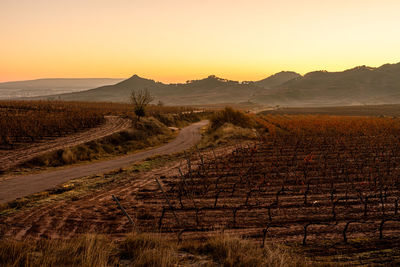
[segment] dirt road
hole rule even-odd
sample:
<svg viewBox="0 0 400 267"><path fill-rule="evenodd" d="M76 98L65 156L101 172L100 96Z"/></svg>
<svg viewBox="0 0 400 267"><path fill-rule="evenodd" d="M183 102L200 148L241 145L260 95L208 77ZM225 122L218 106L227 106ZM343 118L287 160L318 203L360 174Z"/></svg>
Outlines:
<svg viewBox="0 0 400 267"><path fill-rule="evenodd" d="M60 170L31 175L21 176L5 180L0 183L0 203L3 203L11 201L17 198L25 196L51 188L68 181L69 180L86 176L104 173L123 167L142 160L150 156L175 153L189 148L199 141L201 137L199 130L209 122L205 120L193 124L182 129L176 139L166 145L153 149L129 155L106 161L99 162L91 164L78 166Z"/></svg>
<svg viewBox="0 0 400 267"><path fill-rule="evenodd" d="M153 196L158 200L161 193L154 179L156 177L172 177L179 174L178 167L184 172L188 171L186 161L177 160L168 163L161 167L146 171L137 173L133 172L116 174L116 181L98 190L88 192L74 199L59 199L31 209L24 209L9 216L0 216L0 234L14 239L35 238L67 238L74 237L83 233L96 233L106 234L113 238L117 239L132 230L132 226L127 219L118 209L111 195L116 195L127 212L135 221L141 216L145 216L146 212L146 202L151 201ZM221 157L232 151L236 147L221 147L211 151L201 153L206 162L217 157ZM155 192L155 196L150 194L151 198L143 199L140 196L140 192ZM195 159L190 163L193 168L199 168L201 160ZM162 208L165 202L158 207ZM154 217L154 221L159 219ZM5 227L1 228L2 223Z"/></svg>
<svg viewBox="0 0 400 267"><path fill-rule="evenodd" d="M104 124L86 131L51 140L43 140L40 142L35 143L12 150L0 150L0 170L6 170L40 155L60 149L77 145L101 138L126 129L131 126L131 120L125 119L115 116L106 116L106 121Z"/></svg>

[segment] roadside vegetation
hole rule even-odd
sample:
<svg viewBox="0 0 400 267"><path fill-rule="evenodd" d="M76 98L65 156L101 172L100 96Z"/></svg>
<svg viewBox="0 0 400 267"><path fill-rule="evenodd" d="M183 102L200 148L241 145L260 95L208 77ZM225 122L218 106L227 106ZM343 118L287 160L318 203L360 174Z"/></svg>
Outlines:
<svg viewBox="0 0 400 267"><path fill-rule="evenodd" d="M147 118L143 119L130 129L96 140L80 145L45 154L35 158L21 165L22 168L45 167L55 167L68 165L81 162L97 160L130 153L131 152L141 150L150 147L154 147L167 142L175 136L175 132L154 118Z"/></svg>
<svg viewBox="0 0 400 267"><path fill-rule="evenodd" d="M135 123L134 127L109 136L80 145L59 150L41 155L30 160L14 168L14 171L22 171L34 168L57 167L109 158L115 156L123 155L149 148L159 146L167 142L176 137L178 128L184 127L205 117L205 115L200 113L188 113L183 115L165 114L157 114L156 117L146 117Z"/></svg>
<svg viewBox="0 0 400 267"><path fill-rule="evenodd" d="M210 116L210 124L207 130L204 134L204 137L198 147L204 148L213 147L220 145L224 145L236 143L240 141L247 140L255 140L258 136L256 129L258 125L254 117L239 110L236 110L230 107L226 107L222 110L218 111L214 113Z"/></svg>

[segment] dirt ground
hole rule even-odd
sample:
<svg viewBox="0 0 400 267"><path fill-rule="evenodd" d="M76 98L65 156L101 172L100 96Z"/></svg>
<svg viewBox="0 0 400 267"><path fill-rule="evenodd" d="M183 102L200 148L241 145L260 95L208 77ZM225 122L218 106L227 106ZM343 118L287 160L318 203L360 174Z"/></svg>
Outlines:
<svg viewBox="0 0 400 267"><path fill-rule="evenodd" d="M145 172L132 173L110 174L115 176L114 182L107 186L81 196L77 198L55 201L45 203L38 207L21 210L10 216L4 215L0 217L0 222L4 227L3 236L17 239L32 238L70 238L82 233L95 233L99 234L104 233L109 235L114 238L118 238L133 230L133 227L118 208L115 202L112 198L112 194L116 196L129 214L137 221L137 217L146 215L141 213L146 204L138 198L139 192L157 191L157 199L161 193L154 178L167 177L172 177L179 174L179 167L183 171L187 170L185 163L185 159L181 159L169 163L162 167ZM218 148L213 152L203 153L204 158L211 158L215 152L216 156L221 156L231 152L235 148L231 147ZM193 161L193 164L199 164L199 159Z"/></svg>
<svg viewBox="0 0 400 267"><path fill-rule="evenodd" d="M162 167L143 172L131 172L125 171L108 175L115 180L106 186L76 197L46 202L39 206L20 210L10 215L4 215L0 217L3 237L19 239L32 238L38 239L47 238L70 238L86 233L106 234L116 241L122 239L130 232L135 229L147 232L155 232L159 231L167 238L176 240L179 232L174 216L170 211L165 214L161 230L157 227L164 208L168 206L166 201L154 178L158 178L169 196L179 218L186 223L194 222L195 215L192 210L180 210L178 200L171 195L171 186L180 179L180 168L183 173L187 173L189 167L187 157L181 157ZM376 232L370 228L377 225L361 224L356 224L351 227L349 234L350 241L347 245L340 241L341 231L344 225L340 223L331 227L316 225L310 228L309 245L301 247L301 241L303 234L302 225L287 224L289 227L272 226L268 232L266 242L275 242L291 244L302 253L320 263L333 262L345 262L353 264L383 264L398 260L398 246L397 239L392 239L398 235L398 223L390 223L385 226L385 239L381 240L376 238ZM261 243L263 226L256 226L260 215L265 214L265 210L243 209L237 212L237 225L233 227L231 220L231 211L224 209L225 205L220 205L218 209L203 209L200 213L200 223L203 227L186 231L180 236L183 240L200 239L222 231L228 233L253 239L256 243ZM201 153L205 162L210 162L215 158L228 158L237 147L229 147ZM135 226L131 224L113 200L112 195L115 195L135 222ZM191 158L191 167L195 170L203 167L198 152L194 151ZM221 203L231 204L238 200L231 197L221 195ZM288 208L289 212L297 217L304 211ZM214 200L210 199L195 198L197 205ZM329 239L335 240L331 245Z"/></svg>

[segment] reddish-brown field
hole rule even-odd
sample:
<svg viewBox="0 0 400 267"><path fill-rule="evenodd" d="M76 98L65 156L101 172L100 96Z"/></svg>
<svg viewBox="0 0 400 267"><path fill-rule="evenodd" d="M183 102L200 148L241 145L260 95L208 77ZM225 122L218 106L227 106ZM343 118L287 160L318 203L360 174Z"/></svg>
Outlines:
<svg viewBox="0 0 400 267"><path fill-rule="evenodd" d="M368 257L381 257L389 261L399 257L398 237L400 233L399 201L400 197L400 165L399 120L390 118L345 117L325 116L267 116L261 118L268 132L260 141L249 146L239 147L231 153L222 157L211 158L193 168L187 161L190 170L176 176L161 179L171 205L167 204L166 199L156 186L151 190L142 190L138 197L144 204L140 211L143 219L139 222L148 231L175 232L181 238L198 238L219 229L252 238L261 244L279 242L309 246L312 254L335 255L350 251L354 253L369 253L374 251L378 255ZM389 256L379 253L384 249L390 250Z"/></svg>
<svg viewBox="0 0 400 267"><path fill-rule="evenodd" d="M176 163L162 169L122 180L104 190L71 201L57 203L30 211L18 213L2 221L9 226L6 235L20 237L70 237L76 234L88 232L105 233L117 237L134 228L117 208L110 195L116 195L134 220L137 228L146 232L159 232L182 239L198 239L219 230L252 238L260 244L277 241L300 245L323 247L332 242L343 246L347 243L363 242L355 251L385 249L400 251L396 239L400 233L399 199L400 195L400 120L393 118L317 116L282 116L268 115L258 119L265 133L260 140L249 145L238 145L231 151L203 154L197 151L186 157L182 164ZM154 178L159 179L165 194L160 189Z"/></svg>

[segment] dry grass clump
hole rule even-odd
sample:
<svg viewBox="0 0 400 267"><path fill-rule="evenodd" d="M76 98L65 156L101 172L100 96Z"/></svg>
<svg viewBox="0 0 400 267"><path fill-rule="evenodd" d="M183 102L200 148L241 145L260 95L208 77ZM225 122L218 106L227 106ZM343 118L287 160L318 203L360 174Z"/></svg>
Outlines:
<svg viewBox="0 0 400 267"><path fill-rule="evenodd" d="M67 266L85 266L90 267L94 266L98 267L107 266L119 266L123 265L139 267L144 266L164 267L175 266L178 261L177 246L172 242L168 242L159 235L149 234L139 234L133 233L120 243L115 243L103 236L97 235L85 235L69 240L26 240L22 241L8 240L0 240L0 266Z"/></svg>
<svg viewBox="0 0 400 267"><path fill-rule="evenodd" d="M278 246L270 246L263 248L251 241L227 235L217 235L203 242L197 241L187 241L182 244L169 240L159 234L143 233L132 233L120 242L114 242L101 235L88 234L68 240L50 240L46 239L17 241L13 240L0 240L0 266L24 266L28 267L39 266L114 266L155 267L190 266L224 266L228 267L237 266L241 267L264 266L303 266L307 265L304 259L289 253Z"/></svg>
<svg viewBox="0 0 400 267"><path fill-rule="evenodd" d="M41 240L37 241L33 240L18 241L10 240L0 240L0 266L68 266L109 266L115 263L112 256L114 248L113 243L105 237L96 235L85 235L78 238L67 240Z"/></svg>
<svg viewBox="0 0 400 267"><path fill-rule="evenodd" d="M177 252L177 247L174 242L169 242L162 238L162 236L158 234L141 234L133 233L124 240L120 245L120 254L122 259L130 260L130 266L135 266L139 267L143 266L156 267L163 267L176 266L176 264L179 260Z"/></svg>
<svg viewBox="0 0 400 267"><path fill-rule="evenodd" d="M224 234L213 236L204 243L189 243L183 246L183 249L193 254L198 253L211 256L214 261L220 266L231 267L236 266L234 267L269 266L305 266L307 265L304 259L296 255L292 255L278 246L268 246L263 248L251 241Z"/></svg>

